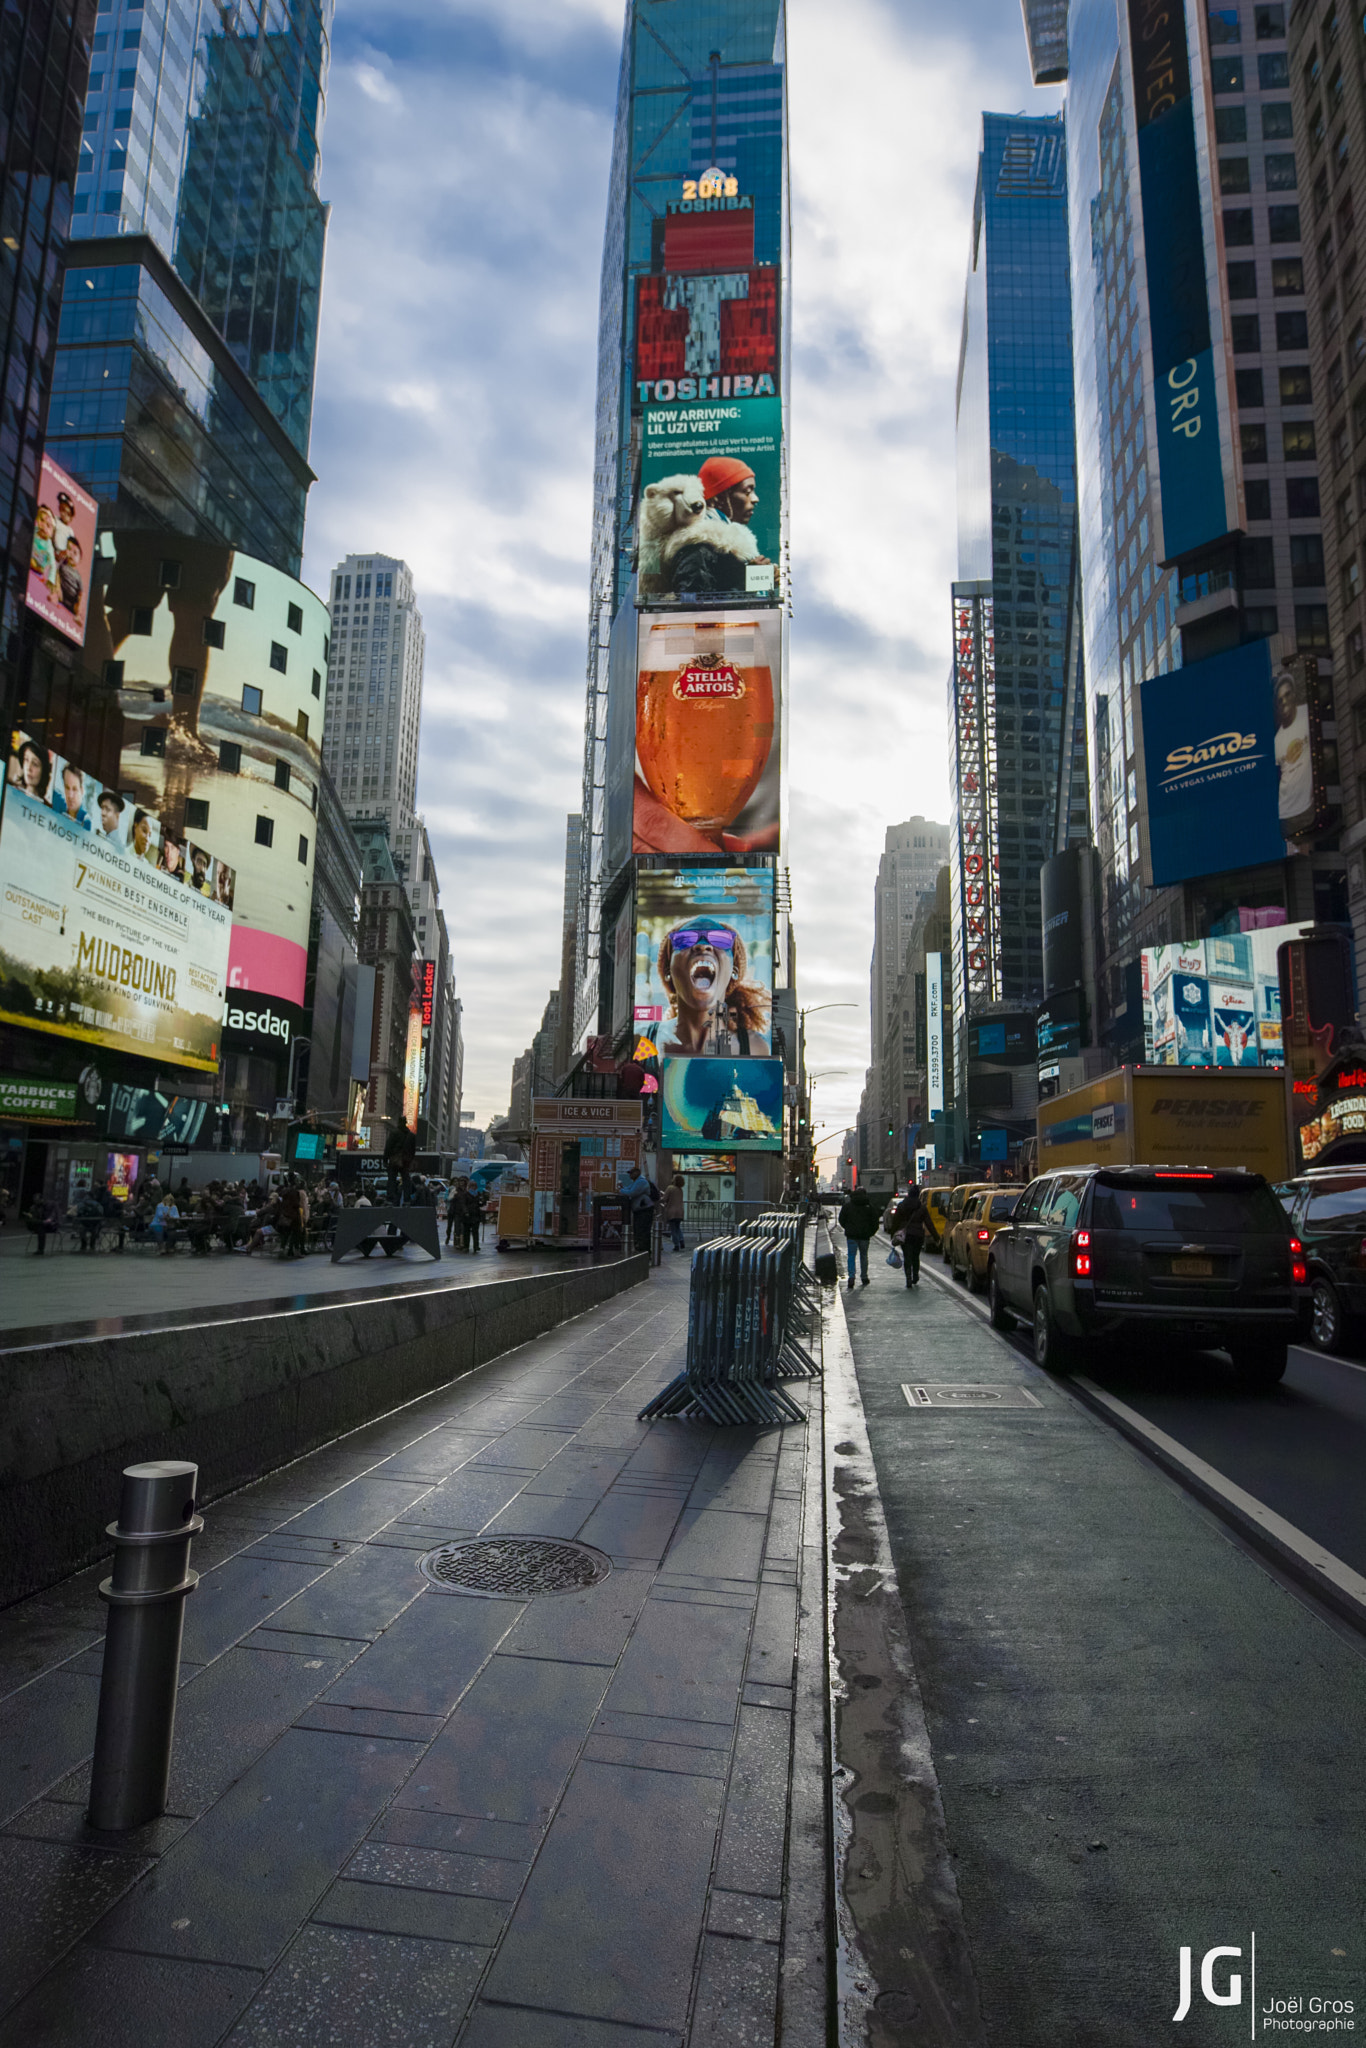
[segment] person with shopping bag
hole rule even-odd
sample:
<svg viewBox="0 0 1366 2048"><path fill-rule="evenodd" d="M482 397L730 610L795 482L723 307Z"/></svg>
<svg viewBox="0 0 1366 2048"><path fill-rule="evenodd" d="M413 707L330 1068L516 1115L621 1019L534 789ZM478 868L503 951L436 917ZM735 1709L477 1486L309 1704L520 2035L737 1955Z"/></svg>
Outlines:
<svg viewBox="0 0 1366 2048"><path fill-rule="evenodd" d="M912 1180L903 1197L889 1206L883 1224L894 1245L900 1245L904 1263L905 1284L909 1288L918 1285L920 1261L926 1227L920 1192Z"/></svg>

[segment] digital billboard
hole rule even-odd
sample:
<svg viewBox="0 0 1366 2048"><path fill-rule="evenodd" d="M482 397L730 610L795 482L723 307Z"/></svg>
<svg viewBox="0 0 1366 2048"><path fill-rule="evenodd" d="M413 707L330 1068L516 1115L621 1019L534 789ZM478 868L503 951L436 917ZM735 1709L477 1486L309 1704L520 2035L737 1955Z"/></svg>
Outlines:
<svg viewBox="0 0 1366 2048"><path fill-rule="evenodd" d="M1146 1060L1169 1066L1258 1066L1280 1068L1284 1063L1283 1024L1277 953L1287 939L1300 937L1301 926L1286 924L1143 950L1141 957Z"/></svg>
<svg viewBox="0 0 1366 2048"><path fill-rule="evenodd" d="M84 774L80 767L17 731L11 735L0 829L0 1021L159 1059L170 1065L217 1069L232 924L234 871L150 812Z"/></svg>
<svg viewBox="0 0 1366 2048"><path fill-rule="evenodd" d="M201 817L204 840L233 863L237 878L229 984L239 992L299 1006L304 1003L330 625L328 608L296 579L224 545L176 535L173 560L166 535L116 528L101 536L107 564L101 603L92 609L86 649L92 667L111 660L121 664L124 738L118 786L141 807L171 816Z"/></svg>
<svg viewBox="0 0 1366 2048"><path fill-rule="evenodd" d="M641 613L637 653L633 851L637 853L775 852L779 850L782 622L780 610L773 608L700 616L687 613Z"/></svg>
<svg viewBox="0 0 1366 2048"><path fill-rule="evenodd" d="M784 1062L774 1059L666 1058L663 1063L661 1144L671 1152L695 1152L714 1149L735 1153L742 1151L778 1151L782 1150Z"/></svg>
<svg viewBox="0 0 1366 2048"><path fill-rule="evenodd" d="M1267 642L1261 640L1145 681L1139 686L1151 886L1160 886L1193 877L1281 860L1286 849L1277 796L1282 773L1296 771L1278 750L1270 655Z"/></svg>
<svg viewBox="0 0 1366 2048"><path fill-rule="evenodd" d="M752 1058L772 1053L774 882L772 868L678 867L640 871L637 876L634 1017L637 1061L652 1056Z"/></svg>
<svg viewBox="0 0 1366 2048"><path fill-rule="evenodd" d="M38 499L26 587L26 604L31 611L78 646L84 646L99 505L45 452L41 458Z"/></svg>
<svg viewBox="0 0 1366 2048"><path fill-rule="evenodd" d="M1329 770L1330 747L1324 738L1317 660L1298 655L1276 662L1272 679L1276 724L1274 745L1278 778L1278 815L1281 832L1288 838L1303 836L1328 827L1334 807L1329 803L1329 784L1337 779Z"/></svg>
<svg viewBox="0 0 1366 2048"><path fill-rule="evenodd" d="M662 272L639 276L635 289L635 397L638 405L699 398L724 399L772 396L777 393L779 369L779 271L777 266L729 267L720 248L710 271Z"/></svg>
<svg viewBox="0 0 1366 2048"><path fill-rule="evenodd" d="M644 407L638 524L637 601L642 604L714 604L720 600L780 596L782 404L774 397Z"/></svg>

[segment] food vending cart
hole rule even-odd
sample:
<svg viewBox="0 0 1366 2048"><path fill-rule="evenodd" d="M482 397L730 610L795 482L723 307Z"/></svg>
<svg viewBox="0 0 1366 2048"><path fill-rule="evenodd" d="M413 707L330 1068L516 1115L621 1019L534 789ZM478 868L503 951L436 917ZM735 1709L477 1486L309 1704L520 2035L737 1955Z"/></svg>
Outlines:
<svg viewBox="0 0 1366 2048"><path fill-rule="evenodd" d="M501 1202L497 1242L501 1251L519 1244L540 1248L587 1249L592 1245L593 1197L612 1195L642 1160L642 1106L639 1100L627 1101L554 1097L533 1099L532 1112L531 1174L529 1194Z"/></svg>

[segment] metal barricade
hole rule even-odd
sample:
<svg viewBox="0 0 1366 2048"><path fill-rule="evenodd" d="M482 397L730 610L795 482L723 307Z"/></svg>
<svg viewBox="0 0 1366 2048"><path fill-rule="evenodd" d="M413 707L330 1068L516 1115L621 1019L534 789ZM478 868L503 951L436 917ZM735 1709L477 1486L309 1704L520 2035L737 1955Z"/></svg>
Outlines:
<svg viewBox="0 0 1366 2048"><path fill-rule="evenodd" d="M821 1367L798 1335L798 1319L818 1306L818 1292L802 1261L802 1218L780 1213L773 1220L782 1227L766 1233L752 1225L748 1231L699 1246L693 1256L690 1279L687 1366L640 1414L641 1420L675 1417L708 1420L719 1425L803 1421L803 1412L777 1383L783 1379L818 1377Z"/></svg>

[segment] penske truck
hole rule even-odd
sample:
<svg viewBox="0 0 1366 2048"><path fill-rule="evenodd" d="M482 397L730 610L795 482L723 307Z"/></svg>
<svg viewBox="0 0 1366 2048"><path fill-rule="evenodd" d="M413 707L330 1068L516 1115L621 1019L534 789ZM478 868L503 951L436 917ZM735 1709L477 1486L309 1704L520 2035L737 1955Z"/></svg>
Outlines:
<svg viewBox="0 0 1366 2048"><path fill-rule="evenodd" d="M1287 1074L1278 1068L1124 1066L1075 1090L1038 1103L1036 1173L1074 1165L1180 1165L1247 1168L1275 1183L1294 1171Z"/></svg>

